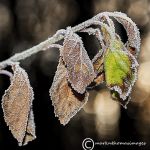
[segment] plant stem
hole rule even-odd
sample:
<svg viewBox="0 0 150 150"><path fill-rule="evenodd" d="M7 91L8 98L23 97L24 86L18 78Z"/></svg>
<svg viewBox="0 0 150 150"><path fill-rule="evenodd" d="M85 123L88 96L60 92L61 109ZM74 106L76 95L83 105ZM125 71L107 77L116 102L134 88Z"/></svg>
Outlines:
<svg viewBox="0 0 150 150"><path fill-rule="evenodd" d="M49 45L53 44L61 40L61 38L62 40L64 36L60 34L58 35L57 36L58 31L56 34L46 40L35 46L33 46L33 47L26 50L22 52L18 53L17 53L11 57L7 59L4 61L0 62L0 67L1 69L6 67L6 66L11 64L11 62L17 62L31 56L32 55L38 53L40 51L41 51L46 48L50 46Z"/></svg>
<svg viewBox="0 0 150 150"><path fill-rule="evenodd" d="M6 70L0 70L0 74L2 74L6 75L11 78L13 75L12 73Z"/></svg>
<svg viewBox="0 0 150 150"><path fill-rule="evenodd" d="M32 55L37 53L50 47L50 45L54 44L63 39L64 38L65 30L61 29L62 30L59 30L51 37L37 45L22 52L14 54L14 55L7 59L1 62L0 63L0 69L2 69L9 65L13 62L17 62L31 56ZM74 27L72 27L73 32L78 32L82 30L91 25L100 25L105 24L99 21L101 20L99 20L95 17L92 18ZM102 13L100 13L99 16L102 16Z"/></svg>

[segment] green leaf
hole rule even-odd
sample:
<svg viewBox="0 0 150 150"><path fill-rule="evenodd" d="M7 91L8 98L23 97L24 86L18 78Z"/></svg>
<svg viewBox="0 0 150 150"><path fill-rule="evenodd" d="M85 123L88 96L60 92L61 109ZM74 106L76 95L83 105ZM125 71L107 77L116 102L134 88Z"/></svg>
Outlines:
<svg viewBox="0 0 150 150"><path fill-rule="evenodd" d="M125 52L120 49L122 47L117 43L119 42L115 43L113 48L115 48L115 50L111 51L113 50L108 49L105 58L104 66L105 70L105 74L106 82L108 86L113 86L117 85L119 86L123 86L124 80L126 78L129 76L130 76L131 72L131 62L128 56Z"/></svg>
<svg viewBox="0 0 150 150"><path fill-rule="evenodd" d="M119 102L122 98L122 100L126 100L128 98L134 84L137 78L137 68L138 64L135 58L126 48L120 40L116 39L111 44L111 45L106 51L104 59L104 68L106 85L110 88L111 91L116 91L119 95Z"/></svg>

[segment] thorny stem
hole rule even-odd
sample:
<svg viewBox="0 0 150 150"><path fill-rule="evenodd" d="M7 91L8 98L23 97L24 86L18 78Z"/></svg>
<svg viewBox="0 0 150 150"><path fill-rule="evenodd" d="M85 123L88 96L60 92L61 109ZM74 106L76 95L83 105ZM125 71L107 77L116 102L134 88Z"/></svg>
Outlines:
<svg viewBox="0 0 150 150"><path fill-rule="evenodd" d="M51 37L37 45L22 52L18 53L17 53L9 58L1 62L0 63L0 69L2 69L9 65L13 62L17 62L31 56L32 55L44 50L45 50L52 46L51 45L56 43L64 38L64 35L66 30L62 29L60 30L59 30ZM92 25L98 25L102 26L103 25L109 30L110 30L109 26L106 24L100 21L100 19L103 15L103 13L102 13L97 16L99 17L94 17L74 27L72 27L73 32L78 32ZM112 35L111 35L112 37L114 36ZM112 33L111 31L110 33Z"/></svg>

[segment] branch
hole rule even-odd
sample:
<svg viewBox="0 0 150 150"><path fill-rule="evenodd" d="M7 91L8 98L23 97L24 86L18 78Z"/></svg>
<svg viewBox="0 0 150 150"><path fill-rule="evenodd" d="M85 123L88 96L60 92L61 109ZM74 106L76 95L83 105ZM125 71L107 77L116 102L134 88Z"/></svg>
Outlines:
<svg viewBox="0 0 150 150"><path fill-rule="evenodd" d="M55 33L57 34L55 34L51 37L37 45L22 52L18 53L17 53L11 57L7 59L4 61L0 62L0 67L1 69L6 67L6 66L11 64L12 62L16 62L24 59L31 56L32 55L37 53L48 48L51 45L63 39L64 30L59 30Z"/></svg>
<svg viewBox="0 0 150 150"><path fill-rule="evenodd" d="M32 55L44 50L45 50L49 47L51 47L50 45L54 44L58 42L64 38L65 32L67 30L62 29L60 30L59 30L51 37L37 45L22 52L18 53L17 53L9 58L1 62L0 63L0 69L2 69L9 65L13 62L17 62L22 60L26 58L31 56ZM103 26L109 30L111 35L109 35L113 38L114 37L113 33L108 25L102 22L101 23L101 18L103 17L105 13L101 13L97 15L97 16L90 19L74 27L72 27L72 31L74 32L78 32L92 25L98 25Z"/></svg>

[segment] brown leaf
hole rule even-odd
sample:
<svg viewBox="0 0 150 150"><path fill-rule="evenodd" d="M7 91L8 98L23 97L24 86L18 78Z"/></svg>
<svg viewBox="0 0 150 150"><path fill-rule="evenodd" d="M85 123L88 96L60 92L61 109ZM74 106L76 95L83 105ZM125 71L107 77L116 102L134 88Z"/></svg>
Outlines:
<svg viewBox="0 0 150 150"><path fill-rule="evenodd" d="M60 58L59 64L57 68L56 74L55 75L53 83L50 90L50 94L52 101L52 103L54 107L55 117L56 115L59 119L61 124L66 125L69 121L84 105L87 102L88 98L88 94L86 91L84 94L80 94L78 93L74 90L71 87L68 83L67 78L66 80L67 72L67 71L64 64L63 63L62 59Z"/></svg>
<svg viewBox="0 0 150 150"><path fill-rule="evenodd" d="M109 46L110 44L111 37L109 32L108 32L104 26L102 26L101 29L102 35L103 33L103 39L105 43L106 46Z"/></svg>
<svg viewBox="0 0 150 150"><path fill-rule="evenodd" d="M97 86L104 82L104 73L99 73L101 74L98 74L96 78L95 78L93 82L95 87L96 86Z"/></svg>
<svg viewBox="0 0 150 150"><path fill-rule="evenodd" d="M136 56L136 49L134 47L128 46L127 47L128 51L134 56Z"/></svg>
<svg viewBox="0 0 150 150"><path fill-rule="evenodd" d="M104 63L103 65L104 61L103 52L101 51L99 52L98 52L92 60L93 65L95 73L96 73L96 77L93 81L91 85L94 86L96 86L104 82Z"/></svg>
<svg viewBox="0 0 150 150"><path fill-rule="evenodd" d="M13 135L17 140L20 146L23 145L27 144L28 142L33 140L36 138L35 133L35 128L33 114L32 109L31 105L32 107L33 96L34 96L32 88L30 85L28 77L26 72L17 64L16 64L12 66L14 73L14 74L11 80L11 84L7 90L6 90L2 100L2 105L4 114L4 118L6 123L11 131Z"/></svg>
<svg viewBox="0 0 150 150"><path fill-rule="evenodd" d="M98 52L92 60L93 65L95 73L96 73L96 75L104 71L102 70L104 69L103 66L104 61L103 52L101 51L99 52Z"/></svg>
<svg viewBox="0 0 150 150"><path fill-rule="evenodd" d="M36 138L35 131L35 127L34 118L33 111L32 108L29 114L28 125L27 124L26 134L24 138L24 140L23 145L25 145L29 143L27 142L34 140Z"/></svg>
<svg viewBox="0 0 150 150"><path fill-rule="evenodd" d="M82 41L78 35L74 33L73 33L71 29L69 30L68 28L64 42L63 47L61 51L61 54L65 63L67 69L67 73L68 79L74 89L75 90L79 93L83 94L85 91L87 86L92 82L95 77L94 69L91 61L83 45Z"/></svg>
<svg viewBox="0 0 150 150"><path fill-rule="evenodd" d="M141 40L140 37L140 33L136 25L130 18L126 16L127 15L120 12L114 12L112 15L118 22L122 24L125 29L127 33L128 37L129 46L136 49L136 55L139 53L140 49L140 44Z"/></svg>

